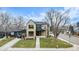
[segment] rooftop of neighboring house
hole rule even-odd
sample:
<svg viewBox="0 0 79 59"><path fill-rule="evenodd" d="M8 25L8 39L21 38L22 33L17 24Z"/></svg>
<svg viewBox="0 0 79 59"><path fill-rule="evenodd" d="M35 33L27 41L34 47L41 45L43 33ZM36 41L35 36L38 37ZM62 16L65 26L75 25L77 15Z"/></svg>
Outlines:
<svg viewBox="0 0 79 59"><path fill-rule="evenodd" d="M75 33L76 32L79 32L79 26L78 28L74 28Z"/></svg>
<svg viewBox="0 0 79 59"><path fill-rule="evenodd" d="M1 25L0 29L0 33L3 32L12 32L25 30L26 28L25 27L27 26L25 26L21 28L17 28L16 25L10 25L9 29L8 27L6 31Z"/></svg>

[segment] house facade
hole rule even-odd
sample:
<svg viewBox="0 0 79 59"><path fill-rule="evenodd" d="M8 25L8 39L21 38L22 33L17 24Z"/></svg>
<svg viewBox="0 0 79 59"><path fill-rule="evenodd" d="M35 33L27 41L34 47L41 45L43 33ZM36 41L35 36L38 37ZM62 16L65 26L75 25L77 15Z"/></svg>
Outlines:
<svg viewBox="0 0 79 59"><path fill-rule="evenodd" d="M49 33L49 25L45 22L36 22L32 20L28 21L28 22L26 26L26 38L35 38L37 36L43 37L47 37Z"/></svg>

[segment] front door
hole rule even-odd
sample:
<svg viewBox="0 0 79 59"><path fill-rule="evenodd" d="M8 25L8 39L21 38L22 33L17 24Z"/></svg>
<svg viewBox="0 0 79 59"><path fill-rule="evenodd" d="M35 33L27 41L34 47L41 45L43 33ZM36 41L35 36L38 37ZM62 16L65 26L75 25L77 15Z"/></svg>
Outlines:
<svg viewBox="0 0 79 59"><path fill-rule="evenodd" d="M41 36L41 32L39 31L37 31L36 34L36 36Z"/></svg>

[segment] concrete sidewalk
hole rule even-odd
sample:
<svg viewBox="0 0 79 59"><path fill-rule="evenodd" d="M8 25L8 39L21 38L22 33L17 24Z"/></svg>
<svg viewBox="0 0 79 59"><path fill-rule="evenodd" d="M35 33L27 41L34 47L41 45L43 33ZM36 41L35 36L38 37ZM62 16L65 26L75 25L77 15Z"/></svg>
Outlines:
<svg viewBox="0 0 79 59"><path fill-rule="evenodd" d="M74 47L70 48L9 48L8 51L79 51L79 49L77 49L77 47L72 48Z"/></svg>
<svg viewBox="0 0 79 59"><path fill-rule="evenodd" d="M67 48L66 50L75 50L76 51L76 50L79 50L79 45L77 43L79 42L79 38L72 36L69 38L69 36L64 34L61 34L58 36L58 39L63 40L63 41L67 42L73 45L73 46L72 48ZM50 34L51 36L55 36L53 34ZM64 50L65 50L65 49Z"/></svg>
<svg viewBox="0 0 79 59"><path fill-rule="evenodd" d="M0 48L0 50L9 51L79 51L79 47L76 43L75 45L76 41L75 42L73 41L72 43L72 40L76 40L74 38L76 37L72 38L74 37L71 37L71 41L69 41L67 36L66 36L62 34L61 35L60 34L58 38L69 43L73 44L73 47L69 48L40 48L40 37L36 37L36 48L11 48L14 44L20 40L22 39L15 38L14 40L13 40L9 42ZM53 35L52 34L52 36L53 36ZM78 38L77 39L78 41ZM78 42L77 41L77 43L78 43Z"/></svg>
<svg viewBox="0 0 79 59"><path fill-rule="evenodd" d="M59 39L60 39L69 43L73 44L74 46L75 47L65 48L40 48L40 37L36 37L36 48L10 48L7 50L12 51L79 51L79 46L76 45L66 40L59 37ZM53 35L52 34L52 36L53 36Z"/></svg>
<svg viewBox="0 0 79 59"><path fill-rule="evenodd" d="M16 43L20 40L22 39L14 38L16 39L14 39L11 41L7 43L1 47L0 46L0 50L8 50L10 48Z"/></svg>
<svg viewBox="0 0 79 59"><path fill-rule="evenodd" d="M40 37L36 37L36 48L40 48Z"/></svg>
<svg viewBox="0 0 79 59"><path fill-rule="evenodd" d="M7 37L2 37L4 38L0 38L0 40L3 40Z"/></svg>
<svg viewBox="0 0 79 59"><path fill-rule="evenodd" d="M65 34L60 34L59 37L65 40L70 42L79 46L79 38L72 35L69 39L69 36Z"/></svg>

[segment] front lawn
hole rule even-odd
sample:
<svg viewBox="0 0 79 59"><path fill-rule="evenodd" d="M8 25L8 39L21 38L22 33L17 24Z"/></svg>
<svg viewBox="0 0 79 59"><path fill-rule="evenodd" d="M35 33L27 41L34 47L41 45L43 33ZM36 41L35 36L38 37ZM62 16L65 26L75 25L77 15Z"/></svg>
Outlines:
<svg viewBox="0 0 79 59"><path fill-rule="evenodd" d="M45 38L41 38L40 41L40 47L43 48L68 48L74 46L72 45L71 44L58 39L54 39L56 38L49 36L51 37Z"/></svg>
<svg viewBox="0 0 79 59"><path fill-rule="evenodd" d="M5 38L2 40L0 40L0 47L12 40L14 38L8 37L10 38Z"/></svg>
<svg viewBox="0 0 79 59"><path fill-rule="evenodd" d="M14 45L13 48L34 48L35 46L35 39L29 39L23 40L24 39L21 40Z"/></svg>

